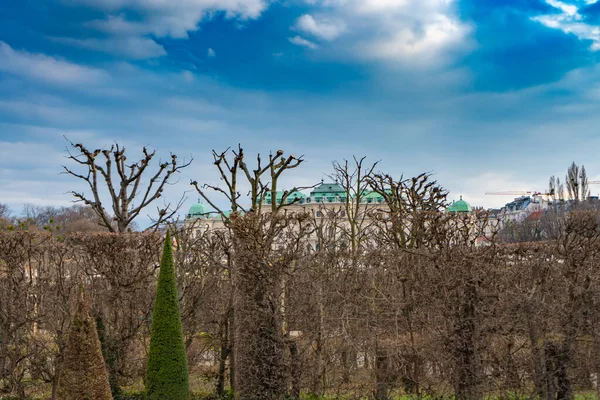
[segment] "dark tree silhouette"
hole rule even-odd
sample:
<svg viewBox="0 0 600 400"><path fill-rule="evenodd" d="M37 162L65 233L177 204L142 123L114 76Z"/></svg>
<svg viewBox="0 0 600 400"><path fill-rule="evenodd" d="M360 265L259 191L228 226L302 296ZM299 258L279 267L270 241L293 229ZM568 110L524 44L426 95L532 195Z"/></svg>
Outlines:
<svg viewBox="0 0 600 400"><path fill-rule="evenodd" d="M190 165L191 161L179 164L176 155L171 154L170 161L164 162L159 162L158 168L152 175L148 169L156 153L155 151L149 152L145 146L142 150L143 156L139 161L127 163L126 149L117 143L109 149L98 149L91 151L82 144L69 142L72 148L79 153L73 156L70 151L67 157L85 170L81 172L77 172L63 165L64 172L86 182L91 191L91 195L87 195L83 192L71 191L76 200L90 206L99 217L102 225L112 232L125 232L129 230L136 217L151 204L162 196L165 185L171 182L171 178L182 169ZM154 220L153 228L157 228L160 224L174 215L183 204L183 197L174 208L169 204L157 209L157 216ZM108 191L112 213L107 208L102 199L102 190ZM148 182L144 183L143 179L149 178Z"/></svg>

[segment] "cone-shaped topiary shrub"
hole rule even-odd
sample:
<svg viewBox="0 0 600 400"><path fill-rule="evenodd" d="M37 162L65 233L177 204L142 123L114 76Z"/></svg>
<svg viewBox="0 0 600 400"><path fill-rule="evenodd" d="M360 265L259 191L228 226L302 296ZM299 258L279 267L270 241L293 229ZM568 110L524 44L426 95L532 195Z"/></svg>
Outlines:
<svg viewBox="0 0 600 400"><path fill-rule="evenodd" d="M177 289L170 234L167 233L161 262L152 322L150 345L147 369L146 391L148 400L188 400L190 396L189 391L187 359L184 344L183 330L179 310Z"/></svg>
<svg viewBox="0 0 600 400"><path fill-rule="evenodd" d="M87 303L82 292L79 299L76 312L74 316L68 336L64 353L64 359L62 371L59 382L58 395L58 400L113 400L108 379L108 375L103 357L94 319L90 316Z"/></svg>

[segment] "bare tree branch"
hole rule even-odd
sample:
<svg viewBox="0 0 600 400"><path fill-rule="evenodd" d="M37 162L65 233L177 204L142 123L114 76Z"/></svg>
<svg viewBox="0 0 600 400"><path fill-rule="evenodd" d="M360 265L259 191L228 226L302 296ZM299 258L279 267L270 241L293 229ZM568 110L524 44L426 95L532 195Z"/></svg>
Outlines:
<svg viewBox="0 0 600 400"><path fill-rule="evenodd" d="M90 197L82 192L71 192L77 202L81 201L90 206L102 221L103 225L112 232L126 232L135 219L145 209L162 195L165 185L170 184L173 175L190 165L193 160L179 164L176 155L172 154L169 162L160 162L157 170L143 188L142 179L156 153L155 151L149 152L145 147L142 149L143 157L138 161L128 165L125 148L116 143L109 149L89 151L82 143L74 144L65 137L71 147L79 153L74 156L67 147L68 159L87 169L85 173L77 172L67 166L63 166L63 172L87 183L91 191ZM180 200L173 209L168 205L162 209L158 209L158 216L154 221L160 223L173 216L182 205ZM112 214L108 213L101 200L101 193L103 187L109 193L112 210ZM103 165L96 159L101 153L104 158ZM141 195L141 201L134 206L134 200ZM103 182L99 182L98 175L102 177ZM117 171L113 176L113 169ZM153 224L153 229L158 225Z"/></svg>

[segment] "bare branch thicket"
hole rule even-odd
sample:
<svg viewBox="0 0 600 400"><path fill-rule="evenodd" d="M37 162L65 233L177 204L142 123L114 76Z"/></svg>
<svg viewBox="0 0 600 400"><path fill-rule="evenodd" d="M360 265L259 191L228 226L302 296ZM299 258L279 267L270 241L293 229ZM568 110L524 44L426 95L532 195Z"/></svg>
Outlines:
<svg viewBox="0 0 600 400"><path fill-rule="evenodd" d="M11 214L11 212L9 206L5 204L0 203L0 218L8 218Z"/></svg>
<svg viewBox="0 0 600 400"><path fill-rule="evenodd" d="M226 222L228 229L207 231L202 221L181 227L174 223L182 311L191 371L221 394L232 388L238 394L262 390L258 398L298 397L300 393L318 396L396 398L402 396L480 400L487 398L532 398L566 400L598 390L597 380L600 372L600 277L597 267L600 254L600 214L594 201L581 201L572 206L549 211L537 223L520 227L514 243L498 243L485 213L446 214L445 191L426 176L396 180L381 174L369 184L384 197L384 203L372 205L368 233L355 255L346 239L349 227L343 203L332 213L306 214L262 204L272 171L266 170L263 185L258 185L256 207L241 204ZM0 385L5 392L26 396L32 386L27 382L47 382L48 392L60 368L61 334L67 327L75 289L82 281L104 323L105 343L120 386L142 379L156 267L158 263L158 237L138 235L55 235L31 230L0 233L0 336L10 338L7 348L0 340ZM477 240L487 235L490 241L479 247ZM240 167L240 180L248 179Z"/></svg>
<svg viewBox="0 0 600 400"><path fill-rule="evenodd" d="M192 160L179 164L176 154L171 154L170 160L166 162L159 162L157 171L151 173L149 168L156 152L149 152L145 146L142 150L143 157L136 162L128 163L125 148L116 143L109 149L98 149L91 151L82 144L69 142L70 146L78 152L74 156L67 148L68 154L67 158L83 169L82 173L63 165L64 173L84 181L91 192L88 196L83 192L70 192L75 198L75 202L81 202L87 206L91 207L98 216L102 225L112 232L125 232L130 230L132 224L142 211L161 197L166 185L171 183L171 177L190 165ZM165 221L173 217L182 205L182 200L173 208L169 203L157 210L158 215L154 220L151 227L155 230ZM110 206L103 203L103 198L104 189L108 193ZM148 179L146 183L143 178Z"/></svg>
<svg viewBox="0 0 600 400"><path fill-rule="evenodd" d="M302 189L298 187L283 191L281 200L277 201L278 182L284 172L298 167L304 160L292 154L286 157L282 149L270 154L265 164L259 154L256 158L256 163L252 168L247 164L242 146L238 146L237 150L218 152L213 151L214 163L226 188L208 184L201 186L195 181L190 182L203 199L216 210L231 232L233 255L232 279L234 290L233 299L234 351L235 391L236 398L281 399L288 391L288 370L286 363L285 314L287 273L293 268L293 257L283 256L276 244L286 233L286 228L291 225L302 226L305 219L302 215L294 215L285 211L286 207L297 202L298 198L288 201L292 194ZM207 195L208 190L225 197L231 209L230 216ZM249 185L248 205L243 206L239 189L240 179ZM271 205L266 204L266 193L270 193ZM288 346L289 352L293 353L293 346Z"/></svg>
<svg viewBox="0 0 600 400"><path fill-rule="evenodd" d="M99 329L113 393L118 393L120 384L138 376L143 376L144 369L146 342L144 338L149 333L156 276L159 264L161 236L154 233L147 232L134 235L97 234L92 236L76 234L69 239L77 250L73 255L73 260L88 286L87 292L94 294L92 301L92 309L99 325Z"/></svg>
<svg viewBox="0 0 600 400"><path fill-rule="evenodd" d="M257 157L257 161L254 169L249 168L245 161L245 154L243 148L239 145L237 150L231 150L232 161L229 157L230 148L220 153L213 150L213 164L217 167L221 180L225 183L226 189L210 184L199 185L197 181L192 181L191 184L205 201L223 218L228 221L225 211L216 205L208 194L207 190L214 192L225 198L233 213L246 213L252 211L261 212L266 193L270 193L273 200L270 206L272 212L277 212L299 200L295 199L291 202L287 201L290 195L307 187L296 187L283 191L282 199L278 204L276 200L278 180L284 171L298 167L304 161L303 156L297 157L293 154L283 158L284 150L279 150L274 154L270 153L268 162L265 166L259 153ZM248 195L248 206L240 203L242 196L239 190L239 182L240 176L251 186Z"/></svg>
<svg viewBox="0 0 600 400"><path fill-rule="evenodd" d="M14 225L16 219L12 214L10 207L8 205L0 203L0 229L4 229L10 226Z"/></svg>
<svg viewBox="0 0 600 400"><path fill-rule="evenodd" d="M72 232L97 232L106 231L107 229L99 223L99 218L91 207L80 205L75 205L68 207L38 206L31 204L25 204L23 210L22 217L16 219L26 226L34 226L38 228L61 233Z"/></svg>
<svg viewBox="0 0 600 400"><path fill-rule="evenodd" d="M430 173L423 173L415 177L406 179L401 176L399 180L395 180L392 176L384 174L376 174L369 181L370 187L383 197L386 208L382 208L373 216L378 219L378 226L384 247L391 245L395 248L404 250L418 248L433 244L432 239L441 237L439 229L443 229L447 226L444 222L447 217L443 212L447 204L447 196L448 192L432 179Z"/></svg>
<svg viewBox="0 0 600 400"><path fill-rule="evenodd" d="M346 194L344 201L344 210L346 218L342 220L345 224L342 227L341 231L348 241L353 254L357 254L358 250L361 245L368 237L370 219L368 210L373 204L366 201L369 195L370 181L379 162L367 165L365 163L366 157L358 158L354 156L351 164L347 159L341 164L335 160L333 163L334 174L330 177L341 186Z"/></svg>
<svg viewBox="0 0 600 400"><path fill-rule="evenodd" d="M466 229L459 235L427 241L430 245L408 250L370 246L358 260L352 258L348 247L336 246L336 235L330 236L329 220L288 221L281 231L282 250L275 247L259 270L270 284L284 282L268 269L284 270L285 285L271 288L265 303L279 307L276 324L261 324L261 332L270 332L284 344L261 354L281 354L287 372L284 377L288 394L301 392L352 397L413 395L480 399L492 396L567 400L581 391L597 390L594 381L599 371L600 275L596 267L600 253L600 220L597 208L584 208L557 214L558 235L550 240L473 247L473 226L466 217L448 217L442 226L429 229L442 237L452 231ZM57 235L31 230L0 231L0 323L9 345L0 349L3 392L30 395L30 381L46 387L49 394L60 369L61 350L79 284L83 284L97 310L106 314L105 347L121 342L117 377L121 386L142 378L148 331L154 275L150 274L158 263L157 241L143 235ZM225 371L231 362L231 320L228 314L233 288L229 273L237 268L222 254L235 251L219 242L220 237L191 236L178 239L181 270L177 280L181 284L187 335L193 373L217 387L227 388ZM322 244L318 253L304 241L309 233ZM120 257L109 257L112 248L130 250ZM341 227L341 222L333 220L330 226Z"/></svg>

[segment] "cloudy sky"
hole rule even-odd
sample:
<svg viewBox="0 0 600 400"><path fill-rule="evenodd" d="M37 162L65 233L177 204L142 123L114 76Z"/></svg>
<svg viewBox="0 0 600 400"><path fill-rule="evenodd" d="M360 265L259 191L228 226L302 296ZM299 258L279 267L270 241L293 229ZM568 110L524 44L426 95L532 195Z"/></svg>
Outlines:
<svg viewBox="0 0 600 400"><path fill-rule="evenodd" d="M600 0L257 0L19 0L0 4L0 200L18 213L25 202L42 205L69 205L69 190L83 187L59 171L65 162L65 136L94 148L122 142L133 155L146 145L166 159L172 151L182 158L194 158L193 164L167 192L171 199L189 189L189 181L219 183L211 164L211 151L242 143L248 153L280 149L305 155L306 163L289 177L294 183L313 184L331 171L331 161L358 156L381 162L381 169L396 175L432 171L455 199L462 195L474 205L499 206L511 198L484 196L490 190L545 190L549 175L562 175L572 161L585 165L591 178L600 178L599 141L600 111ZM191 192L186 206L197 198Z"/></svg>

